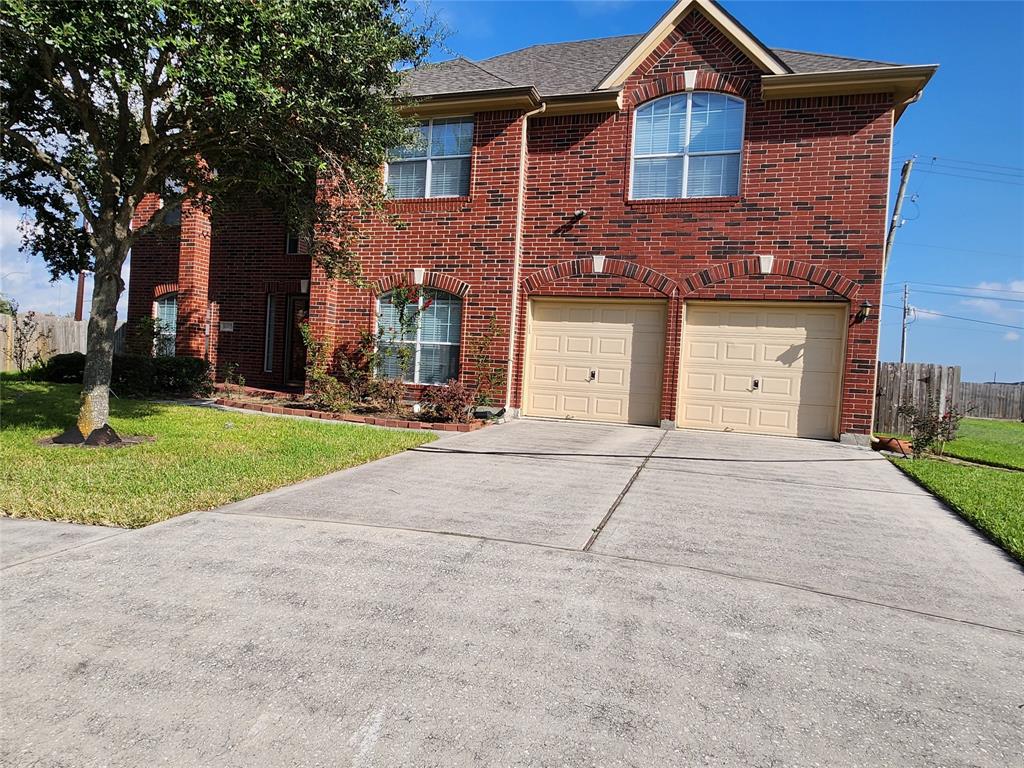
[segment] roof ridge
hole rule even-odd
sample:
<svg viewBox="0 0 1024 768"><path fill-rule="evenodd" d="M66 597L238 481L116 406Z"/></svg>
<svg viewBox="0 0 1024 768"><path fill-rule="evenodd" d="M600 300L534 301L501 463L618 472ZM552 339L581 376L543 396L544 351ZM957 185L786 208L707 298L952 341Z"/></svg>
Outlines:
<svg viewBox="0 0 1024 768"><path fill-rule="evenodd" d="M867 62L882 64L888 66L905 66L899 64L879 60L849 56L825 53L818 51L810 51L801 49L783 48L772 47L771 50L789 53L803 54L816 56L820 56L828 58Z"/></svg>

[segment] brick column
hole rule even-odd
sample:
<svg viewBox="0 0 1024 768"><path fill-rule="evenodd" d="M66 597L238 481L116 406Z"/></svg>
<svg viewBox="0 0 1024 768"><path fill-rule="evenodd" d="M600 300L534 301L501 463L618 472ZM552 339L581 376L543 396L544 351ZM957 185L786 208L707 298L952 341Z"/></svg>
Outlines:
<svg viewBox="0 0 1024 768"><path fill-rule="evenodd" d="M203 357L207 355L207 315L209 303L209 284L211 227L209 215L196 204L186 200L182 207L178 269L178 310L176 345L176 355Z"/></svg>

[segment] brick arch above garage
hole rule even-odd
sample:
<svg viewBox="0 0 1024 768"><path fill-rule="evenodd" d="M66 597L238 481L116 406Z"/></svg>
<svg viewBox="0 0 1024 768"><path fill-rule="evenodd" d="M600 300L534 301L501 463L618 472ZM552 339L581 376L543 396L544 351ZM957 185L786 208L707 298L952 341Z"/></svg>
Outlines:
<svg viewBox="0 0 1024 768"><path fill-rule="evenodd" d="M522 285L524 291L527 295L536 293L547 286L568 278L612 275L630 279L646 286L658 294L667 297L673 297L679 294L679 287L670 277L658 271L631 261L599 257L589 257L558 262L544 269L535 271L523 278Z"/></svg>
<svg viewBox="0 0 1024 768"><path fill-rule="evenodd" d="M680 283L682 298L704 298L707 291L720 284L735 282L743 278L781 279L789 284L800 283L810 284L852 302L860 291L860 285L842 274L817 264L789 259L774 259L769 272L761 272L759 257L730 261L697 271L685 277Z"/></svg>

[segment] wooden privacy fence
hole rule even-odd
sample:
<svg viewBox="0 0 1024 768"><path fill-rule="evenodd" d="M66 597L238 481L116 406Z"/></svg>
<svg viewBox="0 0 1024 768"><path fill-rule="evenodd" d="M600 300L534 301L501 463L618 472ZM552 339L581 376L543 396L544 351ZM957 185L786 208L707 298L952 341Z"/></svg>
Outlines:
<svg viewBox="0 0 1024 768"><path fill-rule="evenodd" d="M907 364L879 362L878 369L874 431L884 433L907 434L910 427L908 418L897 413L902 405L914 405L921 409L926 408L929 398L943 410L952 406L961 407L960 367L917 363Z"/></svg>
<svg viewBox="0 0 1024 768"><path fill-rule="evenodd" d="M30 345L28 358L31 359L33 353L38 351L43 361L57 354L73 352L85 353L87 348L87 320L77 321L72 318L43 314L36 314L35 319L42 334L34 344ZM14 358L14 329L17 319L9 315L0 315L0 372L13 370L17 368ZM127 325L121 321L115 330L114 347L115 353L125 353Z"/></svg>
<svg viewBox="0 0 1024 768"><path fill-rule="evenodd" d="M920 409L926 409L930 397L943 411L954 405L970 417L1017 420L1024 420L1024 383L982 383L960 382L960 367L929 364L906 364L879 362L878 369L874 431L884 433L906 434L909 430L909 419L899 416L897 412L901 405L913 405Z"/></svg>
<svg viewBox="0 0 1024 768"><path fill-rule="evenodd" d="M981 383L963 382L960 386L960 405L971 417L1016 420L1024 421L1024 383Z"/></svg>
<svg viewBox="0 0 1024 768"><path fill-rule="evenodd" d="M54 355L71 352L86 352L86 321L76 321L72 318L43 314L35 314L35 321L43 335L35 339L29 348L29 360L36 351L44 360ZM14 359L15 325L19 319L8 315L0 315L0 371L16 370L17 366Z"/></svg>

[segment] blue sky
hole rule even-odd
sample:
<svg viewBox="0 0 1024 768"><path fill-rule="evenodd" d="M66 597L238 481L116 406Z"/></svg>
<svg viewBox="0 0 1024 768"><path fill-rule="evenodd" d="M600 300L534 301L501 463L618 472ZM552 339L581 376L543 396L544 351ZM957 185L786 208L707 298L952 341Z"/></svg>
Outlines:
<svg viewBox="0 0 1024 768"><path fill-rule="evenodd" d="M887 278L885 305L897 308L903 281L911 281L911 304L917 308L909 333L908 360L961 366L966 380L1024 380L1024 330L939 317L951 315L1024 328L1024 121L1024 106L1019 98L1024 40L1024 3L966 2L726 2L724 6L767 45L902 63L942 65L920 102L910 107L896 128L894 190L901 160L915 154L918 158ZM431 2L430 7L451 31L435 60L457 55L478 59L534 44L646 31L670 5L669 1L482 2ZM49 285L42 264L27 263L17 251L17 209L0 202L0 271L4 289L27 308L68 313L74 308L73 284ZM900 309L883 308L881 360L899 358Z"/></svg>

